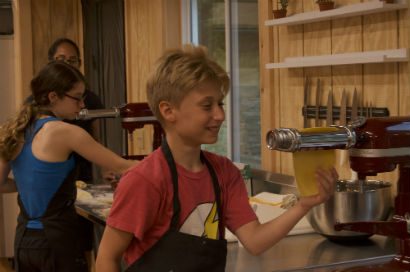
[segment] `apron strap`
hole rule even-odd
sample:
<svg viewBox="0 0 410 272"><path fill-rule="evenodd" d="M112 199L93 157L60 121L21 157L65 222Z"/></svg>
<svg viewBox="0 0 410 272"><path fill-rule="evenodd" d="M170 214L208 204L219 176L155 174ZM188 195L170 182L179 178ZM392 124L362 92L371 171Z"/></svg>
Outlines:
<svg viewBox="0 0 410 272"><path fill-rule="evenodd" d="M224 237L224 230L222 222L222 217L223 219L222 212L222 208L221 199L220 188L217 176L214 169L211 164L206 158L203 152L201 150L201 159L206 165L211 176L214 189L215 198L217 206L218 216L219 221L218 225L219 233L220 237Z"/></svg>
<svg viewBox="0 0 410 272"><path fill-rule="evenodd" d="M171 173L173 185L174 194L173 199L173 204L174 212L171 221L170 229L177 230L178 223L179 219L180 209L181 211L178 190L178 176L175 162L168 144L164 136L161 147L163 151L169 167ZM217 204L218 216L219 220L218 227L220 237L223 237L223 233L224 233L221 222L222 222L222 209L220 191L219 183L215 172L212 166L201 150L201 161L205 162L206 165L210 173L214 189L216 204Z"/></svg>
<svg viewBox="0 0 410 272"><path fill-rule="evenodd" d="M170 169L171 174L172 178L174 195L173 196L173 215L171 221L170 229L176 230L178 222L180 210L180 205L178 191L178 176L176 168L176 165L170 149L165 137L164 137L161 145L162 151L163 151L169 167Z"/></svg>

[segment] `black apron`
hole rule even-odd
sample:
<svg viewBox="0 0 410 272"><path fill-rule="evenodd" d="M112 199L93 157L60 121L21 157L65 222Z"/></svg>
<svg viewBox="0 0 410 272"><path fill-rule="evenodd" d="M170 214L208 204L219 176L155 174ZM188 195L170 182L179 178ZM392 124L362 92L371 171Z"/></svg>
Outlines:
<svg viewBox="0 0 410 272"><path fill-rule="evenodd" d="M173 199L173 206L174 210L170 228L159 240L155 245L146 252L141 257L128 267L127 272L146 272L144 271L157 272L208 272L212 271L219 272L225 271L227 251L227 241L223 238L224 232L222 221L220 190L216 174L212 166L201 152L201 159L206 165L211 175L214 189L218 212L219 222L218 226L220 239L216 240L178 232L178 225L180 209L180 204L178 194L178 177L175 163L171 152L165 138L161 146L171 172L174 192Z"/></svg>
<svg viewBox="0 0 410 272"><path fill-rule="evenodd" d="M81 230L78 224L78 216L74 206L76 195L75 179L77 175L76 167L67 177L51 200L44 215L40 219L44 228L44 233L47 240L52 251L54 262L55 272L89 271L87 265L81 246L80 240L78 237ZM19 256L18 252L21 241L26 231L27 223L30 219L19 196L18 201L20 208L20 213L18 217L18 224L16 229L15 246L15 257ZM18 272L18 257L16 263Z"/></svg>

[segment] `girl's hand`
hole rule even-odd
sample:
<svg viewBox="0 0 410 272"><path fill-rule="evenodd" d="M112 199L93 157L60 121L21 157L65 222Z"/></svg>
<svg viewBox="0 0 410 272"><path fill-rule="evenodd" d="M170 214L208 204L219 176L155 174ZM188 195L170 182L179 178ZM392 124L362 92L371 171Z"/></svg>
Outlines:
<svg viewBox="0 0 410 272"><path fill-rule="evenodd" d="M114 180L115 180L115 173L112 171L105 171L102 173L102 177L104 181L108 183Z"/></svg>

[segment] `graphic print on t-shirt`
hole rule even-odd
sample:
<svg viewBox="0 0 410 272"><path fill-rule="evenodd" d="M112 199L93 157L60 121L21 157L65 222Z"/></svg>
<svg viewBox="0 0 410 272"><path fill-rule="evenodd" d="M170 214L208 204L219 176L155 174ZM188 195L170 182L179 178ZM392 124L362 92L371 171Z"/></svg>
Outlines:
<svg viewBox="0 0 410 272"><path fill-rule="evenodd" d="M217 210L217 206L215 202L208 203L203 203L197 206L190 214L180 228L180 232L193 235L204 237L211 239L217 239L218 235L218 226L219 220Z"/></svg>

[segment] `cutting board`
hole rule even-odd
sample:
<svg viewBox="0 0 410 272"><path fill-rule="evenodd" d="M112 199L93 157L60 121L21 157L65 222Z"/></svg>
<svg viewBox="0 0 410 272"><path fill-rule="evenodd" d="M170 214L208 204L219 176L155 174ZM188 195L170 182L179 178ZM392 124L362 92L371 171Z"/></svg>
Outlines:
<svg viewBox="0 0 410 272"><path fill-rule="evenodd" d="M279 216L287 210L282 208L281 209L280 205L274 206L266 204L255 203L251 201L250 202L260 222L264 223L273 219ZM294 235L314 232L310 224L304 216L287 235ZM275 194L267 192L262 192L262 193L255 195L254 198L264 201L272 203L277 203L282 202L283 198L288 195ZM232 242L237 241L237 237L226 228L226 238L228 242Z"/></svg>
<svg viewBox="0 0 410 272"><path fill-rule="evenodd" d="M254 209L258 218L261 223L264 223L273 219L279 216L287 210L282 208L281 209L280 205L276 206L268 205L266 204L254 203L250 202L253 207L256 205L256 210ZM287 235L301 234L306 233L314 232L310 224L304 216ZM253 197L261 200L273 203L281 202L286 195L276 194L267 192L263 192Z"/></svg>

